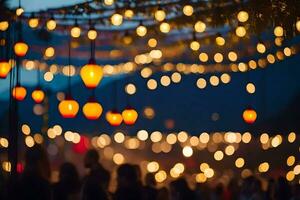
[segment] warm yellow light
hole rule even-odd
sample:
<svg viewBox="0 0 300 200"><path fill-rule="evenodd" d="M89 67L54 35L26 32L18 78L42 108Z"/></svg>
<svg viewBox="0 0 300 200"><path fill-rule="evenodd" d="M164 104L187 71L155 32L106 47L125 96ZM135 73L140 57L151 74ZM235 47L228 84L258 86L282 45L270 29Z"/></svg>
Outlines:
<svg viewBox="0 0 300 200"><path fill-rule="evenodd" d="M148 46L153 48L157 46L157 40L154 38L150 38L148 41Z"/></svg>
<svg viewBox="0 0 300 200"><path fill-rule="evenodd" d="M158 131L153 131L155 132L151 133L150 138L152 142L157 143L155 142L160 142L162 139L162 133Z"/></svg>
<svg viewBox="0 0 300 200"><path fill-rule="evenodd" d="M294 165L296 160L295 156L289 156L287 159L286 164L287 162L287 166L293 166Z"/></svg>
<svg viewBox="0 0 300 200"><path fill-rule="evenodd" d="M258 52L262 54L265 53L266 49L265 45L262 43L258 43L256 47Z"/></svg>
<svg viewBox="0 0 300 200"><path fill-rule="evenodd" d="M91 59L88 64L81 68L80 73L80 75L84 83L87 88L91 88L93 89L97 87L102 79L103 75L103 71L102 67L96 64L95 61L96 60Z"/></svg>
<svg viewBox="0 0 300 200"><path fill-rule="evenodd" d="M288 182L289 180L290 182L294 180L295 176L296 175L292 172L294 171L290 171L286 174L286 178Z"/></svg>
<svg viewBox="0 0 300 200"><path fill-rule="evenodd" d="M27 92L25 88L21 86L17 86L13 88L12 93L13 98L19 101L21 101L25 99Z"/></svg>
<svg viewBox="0 0 300 200"><path fill-rule="evenodd" d="M284 35L284 31L283 27L280 26L276 26L274 29L274 35L277 37L282 37Z"/></svg>
<svg viewBox="0 0 300 200"><path fill-rule="evenodd" d="M248 93L253 94L255 93L256 88L254 84L253 83L249 83L246 85L246 89Z"/></svg>
<svg viewBox="0 0 300 200"><path fill-rule="evenodd" d="M157 172L159 169L159 163L154 161L150 162L147 164L147 171L151 173Z"/></svg>
<svg viewBox="0 0 300 200"><path fill-rule="evenodd" d="M223 55L221 53L217 53L214 55L214 59L216 63L221 63L223 60Z"/></svg>
<svg viewBox="0 0 300 200"><path fill-rule="evenodd" d="M238 56L237 55L234 51L230 51L228 54L228 59L233 62L237 61Z"/></svg>
<svg viewBox="0 0 300 200"><path fill-rule="evenodd" d="M214 175L214 170L212 168L208 168L204 170L204 175L208 178L212 178Z"/></svg>
<svg viewBox="0 0 300 200"><path fill-rule="evenodd" d="M202 62L207 62L208 60L208 55L205 53L200 53L199 56L199 60Z"/></svg>
<svg viewBox="0 0 300 200"><path fill-rule="evenodd" d="M221 36L217 36L215 40L217 45L221 46L225 45L225 39Z"/></svg>
<svg viewBox="0 0 300 200"><path fill-rule="evenodd" d="M294 132L290 132L292 133L289 133L288 137L288 141L289 143L293 143L296 139L296 134Z"/></svg>
<svg viewBox="0 0 300 200"><path fill-rule="evenodd" d="M46 25L48 30L51 31L53 31L56 27L57 23L56 25L56 22L54 18L51 18L51 19L47 21Z"/></svg>
<svg viewBox="0 0 300 200"><path fill-rule="evenodd" d="M239 22L245 22L249 19L249 15L248 12L244 11L240 11L237 16Z"/></svg>
<svg viewBox="0 0 300 200"><path fill-rule="evenodd" d="M79 38L81 34L81 30L76 24L73 28L72 26L71 32L71 36L74 38Z"/></svg>
<svg viewBox="0 0 300 200"><path fill-rule="evenodd" d="M240 37L244 37L245 36L247 32L244 26L238 26L235 31L237 36Z"/></svg>
<svg viewBox="0 0 300 200"><path fill-rule="evenodd" d="M218 161L222 160L224 156L224 153L221 151L216 151L214 154L214 159Z"/></svg>
<svg viewBox="0 0 300 200"><path fill-rule="evenodd" d="M186 157L191 157L193 154L193 149L189 146L185 146L182 150L183 155Z"/></svg>
<svg viewBox="0 0 300 200"><path fill-rule="evenodd" d="M143 25L139 25L136 30L137 35L141 37L145 36L147 33L147 28L144 26Z"/></svg>
<svg viewBox="0 0 300 200"><path fill-rule="evenodd" d="M148 89L153 90L155 90L157 87L157 81L153 79L151 79L147 81L147 85Z"/></svg>
<svg viewBox="0 0 300 200"><path fill-rule="evenodd" d="M247 132L245 132L242 136L242 141L247 144L248 143L250 142L252 138L251 133Z"/></svg>
<svg viewBox="0 0 300 200"><path fill-rule="evenodd" d="M235 150L234 146L230 145L228 145L225 149L225 154L229 156L234 154Z"/></svg>
<svg viewBox="0 0 300 200"><path fill-rule="evenodd" d="M123 119L121 114L116 111L112 110L114 111L110 111L106 113L106 119L111 126L118 126L122 123Z"/></svg>
<svg viewBox="0 0 300 200"><path fill-rule="evenodd" d="M16 14L17 16L21 16L24 12L24 9L20 7L16 9Z"/></svg>
<svg viewBox="0 0 300 200"><path fill-rule="evenodd" d="M142 141L146 141L148 139L149 135L147 131L145 130L140 130L139 132L138 130L137 137L138 139Z"/></svg>
<svg viewBox="0 0 300 200"><path fill-rule="evenodd" d="M48 47L47 49L46 47L45 54L44 52L45 57L50 58L54 56L55 54L55 49L52 47Z"/></svg>
<svg viewBox="0 0 300 200"><path fill-rule="evenodd" d="M11 70L11 64L5 60L0 60L0 77L1 79L5 79Z"/></svg>
<svg viewBox="0 0 300 200"><path fill-rule="evenodd" d="M265 172L267 172L269 169L269 163L265 162L264 162L260 164L258 168L258 171L262 173Z"/></svg>
<svg viewBox="0 0 300 200"><path fill-rule="evenodd" d="M33 17L29 19L28 23L29 27L33 28L33 29L38 27L39 23L39 19L35 17Z"/></svg>
<svg viewBox="0 0 300 200"><path fill-rule="evenodd" d="M126 11L125 9L124 15L126 18L131 19L134 15L134 14L133 10L129 9L127 9Z"/></svg>
<svg viewBox="0 0 300 200"><path fill-rule="evenodd" d="M175 83L179 83L181 80L181 74L177 72L174 72L171 76L171 80Z"/></svg>
<svg viewBox="0 0 300 200"><path fill-rule="evenodd" d="M229 74L225 73L221 75L221 80L224 84L228 84L231 80L231 78Z"/></svg>
<svg viewBox="0 0 300 200"><path fill-rule="evenodd" d="M34 146L35 142L32 136L26 136L25 141L26 146L30 148Z"/></svg>
<svg viewBox="0 0 300 200"><path fill-rule="evenodd" d="M249 124L253 124L256 120L257 118L257 114L255 110L251 108L246 109L243 113L243 118L245 122Z"/></svg>
<svg viewBox="0 0 300 200"><path fill-rule="evenodd" d="M177 137L179 142L183 143L187 141L188 139L188 134L184 131L180 131L182 132L179 132Z"/></svg>
<svg viewBox="0 0 300 200"><path fill-rule="evenodd" d="M202 172L204 172L206 170L210 168L208 164L206 163L201 163L199 167Z"/></svg>
<svg viewBox="0 0 300 200"><path fill-rule="evenodd" d="M164 10L160 9L159 9L155 12L155 16L154 14L156 20L160 22L164 20L166 18L166 14Z"/></svg>
<svg viewBox="0 0 300 200"><path fill-rule="evenodd" d="M8 21L0 21L0 31L6 31L8 29L9 25Z"/></svg>
<svg viewBox="0 0 300 200"><path fill-rule="evenodd" d="M263 144L267 144L269 140L269 135L266 133L262 133L264 134L261 134L260 138L260 142Z"/></svg>
<svg viewBox="0 0 300 200"><path fill-rule="evenodd" d="M200 173L196 175L196 182L198 183L202 183L206 182L207 179L205 175L203 174L205 173Z"/></svg>
<svg viewBox="0 0 300 200"><path fill-rule="evenodd" d="M121 153L117 153L113 156L113 160L115 164L120 165L124 163L125 162L125 158L124 157Z"/></svg>
<svg viewBox="0 0 300 200"><path fill-rule="evenodd" d="M166 138L167 143L170 144L175 144L177 140L177 138L175 134L171 133L172 134L168 134Z"/></svg>
<svg viewBox="0 0 300 200"><path fill-rule="evenodd" d="M186 5L183 7L183 11L184 15L189 16L191 16L193 14L194 10L194 8L190 5Z"/></svg>
<svg viewBox="0 0 300 200"><path fill-rule="evenodd" d="M90 29L88 32L88 38L91 40L95 40L97 37L97 31L94 29Z"/></svg>
<svg viewBox="0 0 300 200"><path fill-rule="evenodd" d="M138 117L138 114L136 110L132 108L126 108L122 113L123 120L126 125L131 125L135 124L136 121Z"/></svg>
<svg viewBox="0 0 300 200"><path fill-rule="evenodd" d="M205 23L201 21L197 21L194 26L195 31L201 33L205 31L206 29L206 24Z"/></svg>
<svg viewBox="0 0 300 200"><path fill-rule="evenodd" d="M95 100L91 100L89 101L83 106L83 110L82 110L85 117L90 120L95 120L99 119L100 115L101 116L103 109L101 105L97 102Z"/></svg>
<svg viewBox="0 0 300 200"><path fill-rule="evenodd" d="M237 160L236 158L235 165L237 168L242 168L244 166L245 162L243 158L238 158Z"/></svg>
<svg viewBox="0 0 300 200"><path fill-rule="evenodd" d="M204 144L208 143L210 139L210 137L208 133L204 132L202 133L201 134L199 137L200 142Z"/></svg>
<svg viewBox="0 0 300 200"><path fill-rule="evenodd" d="M300 31L300 21L299 19L296 23L296 28L299 33Z"/></svg>
<svg viewBox="0 0 300 200"><path fill-rule="evenodd" d="M199 42L194 40L194 42L193 40L190 44L190 48L194 51L196 51L200 49L200 43Z"/></svg>
<svg viewBox="0 0 300 200"><path fill-rule="evenodd" d="M112 15L111 18L111 23L115 26L120 26L123 22L123 16L121 14L117 13L116 13Z"/></svg>
<svg viewBox="0 0 300 200"><path fill-rule="evenodd" d="M20 41L16 43L15 43L14 47L14 51L16 55L20 57L24 57L26 55L29 48L27 44L25 42L21 41Z"/></svg>
<svg viewBox="0 0 300 200"><path fill-rule="evenodd" d="M62 117L67 118L72 118L76 117L77 114L79 109L79 103L78 105L77 101L73 100L73 99L69 97L59 103L59 111Z"/></svg>
<svg viewBox="0 0 300 200"><path fill-rule="evenodd" d="M160 24L160 31L163 33L168 33L169 32L171 28L169 23L165 22L164 22Z"/></svg>
<svg viewBox="0 0 300 200"><path fill-rule="evenodd" d="M8 140L5 138L0 138L0 147L8 148L9 144Z"/></svg>
<svg viewBox="0 0 300 200"><path fill-rule="evenodd" d="M45 95L43 91L41 89L37 89L33 91L31 97L32 95L32 99L37 103L41 103L44 99Z"/></svg>
<svg viewBox="0 0 300 200"><path fill-rule="evenodd" d="M170 85L171 81L171 79L167 76L162 76L160 81L162 85L166 87Z"/></svg>
<svg viewBox="0 0 300 200"><path fill-rule="evenodd" d="M159 183L160 183L166 180L167 176L166 172L162 170L161 170L155 174L155 180Z"/></svg>
<svg viewBox="0 0 300 200"><path fill-rule="evenodd" d="M114 0L104 0L104 2L103 3L108 6L110 6L114 4Z"/></svg>
<svg viewBox="0 0 300 200"><path fill-rule="evenodd" d="M136 86L134 84L130 83L131 84L127 84L125 87L125 92L130 95L132 95L136 93Z"/></svg>

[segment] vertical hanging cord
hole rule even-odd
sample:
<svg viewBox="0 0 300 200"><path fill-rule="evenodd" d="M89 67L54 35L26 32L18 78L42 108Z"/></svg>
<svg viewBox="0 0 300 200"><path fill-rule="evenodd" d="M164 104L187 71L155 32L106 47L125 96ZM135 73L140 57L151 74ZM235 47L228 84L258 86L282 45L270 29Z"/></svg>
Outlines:
<svg viewBox="0 0 300 200"><path fill-rule="evenodd" d="M68 66L69 64L68 70L69 68L68 73L69 77L68 78L68 93L71 97L71 91L72 93L71 88L71 35L69 38L68 53Z"/></svg>
<svg viewBox="0 0 300 200"><path fill-rule="evenodd" d="M113 90L114 88L114 93L113 91L114 95L114 109L118 110L118 106L117 105L118 101L117 97L118 99L118 95L117 92L118 94L117 89L117 80L115 80Z"/></svg>

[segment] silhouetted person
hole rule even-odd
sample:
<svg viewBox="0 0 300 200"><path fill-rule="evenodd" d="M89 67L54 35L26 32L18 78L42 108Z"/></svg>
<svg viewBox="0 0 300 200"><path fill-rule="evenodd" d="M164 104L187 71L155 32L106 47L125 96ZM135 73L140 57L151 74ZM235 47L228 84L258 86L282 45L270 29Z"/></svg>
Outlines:
<svg viewBox="0 0 300 200"><path fill-rule="evenodd" d="M211 193L210 189L206 183L198 183L196 184L195 193L195 198L198 200L206 200L210 199L210 191Z"/></svg>
<svg viewBox="0 0 300 200"><path fill-rule="evenodd" d="M224 191L223 186L220 182L214 189L212 193L211 194L211 199L214 200L222 200L223 198L223 193Z"/></svg>
<svg viewBox="0 0 300 200"><path fill-rule="evenodd" d="M113 197L114 200L139 200L143 198L142 190L142 186L139 181L137 171L135 166L133 165L127 164L123 164L118 168L117 173L117 189Z"/></svg>
<svg viewBox="0 0 300 200"><path fill-rule="evenodd" d="M169 190L165 187L163 187L159 189L158 192L156 200L168 200L170 199Z"/></svg>
<svg viewBox="0 0 300 200"><path fill-rule="evenodd" d="M40 145L36 145L31 148L27 149L25 157L25 166L24 171L20 179L17 192L18 199L27 200L46 200L50 199L51 195L51 190L49 181L50 175L50 169L49 162L46 151Z"/></svg>
<svg viewBox="0 0 300 200"><path fill-rule="evenodd" d="M171 182L170 185L171 199L174 200L184 200L188 199L191 200L195 199L195 196L193 192L189 187L185 179L184 178L180 178L176 180Z"/></svg>
<svg viewBox="0 0 300 200"><path fill-rule="evenodd" d="M158 190L156 188L156 181L153 173L147 173L145 177L145 183L144 190L143 195L144 193L143 198L146 200L152 200L157 198Z"/></svg>
<svg viewBox="0 0 300 200"><path fill-rule="evenodd" d="M53 185L53 200L74 200L79 199L80 195L80 185L79 176L75 166L71 163L65 162L67 163L62 164L60 168L59 178L59 182Z"/></svg>
<svg viewBox="0 0 300 200"><path fill-rule="evenodd" d="M100 159L98 152L95 150L89 150L86 154L84 160L84 164L87 169L89 169L89 172L85 178L84 178L82 190L82 198L83 200L104 199L102 200L108 199L108 187L110 179L110 174L99 162L99 157Z"/></svg>

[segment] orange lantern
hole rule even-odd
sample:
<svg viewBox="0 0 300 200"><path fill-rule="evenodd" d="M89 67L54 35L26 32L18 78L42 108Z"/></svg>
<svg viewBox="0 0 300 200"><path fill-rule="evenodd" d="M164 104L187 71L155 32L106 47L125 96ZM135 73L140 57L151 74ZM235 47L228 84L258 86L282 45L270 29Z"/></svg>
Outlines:
<svg viewBox="0 0 300 200"><path fill-rule="evenodd" d="M17 42L14 46L14 51L16 55L20 57L24 57L26 54L29 48L27 44L22 41Z"/></svg>
<svg viewBox="0 0 300 200"><path fill-rule="evenodd" d="M62 116L62 117L67 118L75 118L78 112L79 108L79 103L78 105L77 101L73 100L72 97L67 97L67 98L59 103L59 111Z"/></svg>
<svg viewBox="0 0 300 200"><path fill-rule="evenodd" d="M122 122L123 120L122 115L115 110L113 110L106 113L106 119L111 126L119 126Z"/></svg>
<svg viewBox="0 0 300 200"><path fill-rule="evenodd" d="M96 88L100 82L103 76L103 70L101 66L97 65L94 59L90 59L89 63L85 65L85 66L81 68L80 75L86 87L92 89Z"/></svg>
<svg viewBox="0 0 300 200"><path fill-rule="evenodd" d="M0 78L1 78L5 79L9 73L11 69L11 65L5 60L0 60Z"/></svg>
<svg viewBox="0 0 300 200"><path fill-rule="evenodd" d="M243 118L245 122L249 124L253 124L256 120L257 118L257 114L255 110L251 108L247 108L243 113Z"/></svg>
<svg viewBox="0 0 300 200"><path fill-rule="evenodd" d="M19 85L18 85L14 87L12 92L13 98L19 101L21 101L25 99L27 92L25 88Z"/></svg>
<svg viewBox="0 0 300 200"><path fill-rule="evenodd" d="M39 88L35 89L32 93L32 95L31 95L33 100L37 103L41 103L44 99L45 95L43 91L40 89Z"/></svg>
<svg viewBox="0 0 300 200"><path fill-rule="evenodd" d="M126 108L122 113L122 116L125 124L127 125L131 125L135 124L136 121L138 117L138 114L136 110L130 107Z"/></svg>
<svg viewBox="0 0 300 200"><path fill-rule="evenodd" d="M96 120L101 116L103 109L101 105L93 99L90 99L83 107L83 113L86 118L90 120Z"/></svg>

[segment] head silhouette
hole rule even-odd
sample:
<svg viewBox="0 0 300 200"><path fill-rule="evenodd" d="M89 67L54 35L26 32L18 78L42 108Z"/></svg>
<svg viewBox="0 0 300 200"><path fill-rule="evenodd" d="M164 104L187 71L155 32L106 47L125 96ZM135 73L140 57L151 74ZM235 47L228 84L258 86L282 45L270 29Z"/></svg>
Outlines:
<svg viewBox="0 0 300 200"><path fill-rule="evenodd" d="M84 166L87 168L91 168L99 163L99 161L100 157L98 153L95 149L91 149L88 151L87 152L84 159Z"/></svg>

